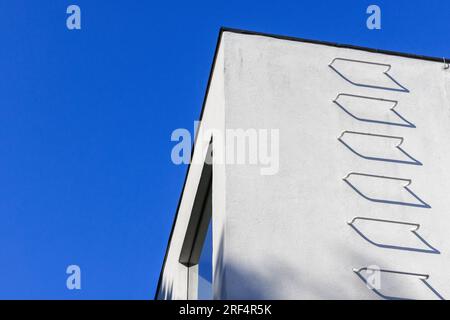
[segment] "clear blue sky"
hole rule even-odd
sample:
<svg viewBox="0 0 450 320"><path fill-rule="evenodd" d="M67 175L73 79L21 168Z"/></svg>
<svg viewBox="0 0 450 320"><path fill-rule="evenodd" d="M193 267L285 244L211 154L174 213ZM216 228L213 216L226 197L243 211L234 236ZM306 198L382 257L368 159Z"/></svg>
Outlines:
<svg viewBox="0 0 450 320"><path fill-rule="evenodd" d="M157 282L167 242L187 166L175 166L170 162L171 130L182 127L192 129L193 121L198 119L219 29L223 26L435 56L450 56L450 12L447 1L333 1L218 1L212 1L74 0L0 1L0 298L47 299L152 299ZM366 28L366 7L376 3L382 8L382 31L371 31ZM66 7L71 4L80 5L82 13L82 30L70 32L66 27ZM66 290L66 267L71 264L80 265L82 273L82 291Z"/></svg>

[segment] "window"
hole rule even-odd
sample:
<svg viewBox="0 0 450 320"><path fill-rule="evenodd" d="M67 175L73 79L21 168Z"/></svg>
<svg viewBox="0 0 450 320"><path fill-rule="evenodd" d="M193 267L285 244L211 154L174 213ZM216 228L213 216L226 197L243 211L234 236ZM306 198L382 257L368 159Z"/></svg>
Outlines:
<svg viewBox="0 0 450 320"><path fill-rule="evenodd" d="M179 262L186 266L187 278L187 299L209 300L213 299L213 270L212 266L213 250L212 209L212 165L205 163L202 172L197 192L194 201L192 212L190 217L179 260Z"/></svg>
<svg viewBox="0 0 450 320"><path fill-rule="evenodd" d="M199 300L213 300L212 273L212 231L211 220L209 224L198 264L198 275L197 298Z"/></svg>

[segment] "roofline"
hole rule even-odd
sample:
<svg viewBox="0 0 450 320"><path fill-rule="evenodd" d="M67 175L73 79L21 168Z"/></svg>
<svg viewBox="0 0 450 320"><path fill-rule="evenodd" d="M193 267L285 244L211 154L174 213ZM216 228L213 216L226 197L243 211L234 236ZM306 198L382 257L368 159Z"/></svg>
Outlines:
<svg viewBox="0 0 450 320"><path fill-rule="evenodd" d="M296 37L279 35L267 33L257 32L246 30L237 29L225 27L220 27L220 35L224 32L229 32L248 35L254 35L273 38L277 39L308 43L335 47L342 48L346 48L356 50L390 55L430 61L438 62L442 63L446 62L450 62L450 58L444 57L437 57L422 55L406 53L394 51L359 46L325 41L315 40Z"/></svg>
<svg viewBox="0 0 450 320"><path fill-rule="evenodd" d="M209 91L222 37L224 32L228 32L249 35L253 35L285 40L336 47L363 51L390 55L423 60L443 63L446 62L450 62L450 58L441 57L443 58L429 56L405 53L393 51L377 49L359 46L323 41L287 36L252 31L225 27L220 27L219 34L217 40L212 64L210 70L206 91L203 100L202 107L199 119L201 122L203 115ZM154 298L156 300L159 292L170 245L173 235L175 226L178 216L179 210L184 193L190 169L190 165L189 163L185 177L181 193L179 199L173 223L167 244L164 258L159 277L157 286L155 291ZM193 156L198 135L198 131L197 130L191 153L191 159Z"/></svg>

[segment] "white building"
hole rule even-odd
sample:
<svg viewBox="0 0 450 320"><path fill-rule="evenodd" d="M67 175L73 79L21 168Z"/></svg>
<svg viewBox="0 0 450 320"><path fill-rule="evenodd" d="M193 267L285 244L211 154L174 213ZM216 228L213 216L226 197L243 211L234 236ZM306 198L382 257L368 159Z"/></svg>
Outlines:
<svg viewBox="0 0 450 320"><path fill-rule="evenodd" d="M442 59L226 29L222 29L219 38L193 155L181 196L156 295L160 299L376 299L384 298L441 299L450 297L450 71ZM226 137L227 130L243 134L248 143L245 161L228 161L227 157L234 148ZM211 143L213 150L213 165L205 164L204 153ZM212 235L207 232L211 219Z"/></svg>

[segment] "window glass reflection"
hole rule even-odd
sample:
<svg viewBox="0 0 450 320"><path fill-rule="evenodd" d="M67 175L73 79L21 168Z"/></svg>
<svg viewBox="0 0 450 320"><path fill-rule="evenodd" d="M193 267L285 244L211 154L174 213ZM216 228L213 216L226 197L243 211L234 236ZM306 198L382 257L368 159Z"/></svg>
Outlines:
<svg viewBox="0 0 450 320"><path fill-rule="evenodd" d="M208 227L207 233L204 242L199 261L198 266L198 300L209 300L213 299L212 278L212 224L210 220Z"/></svg>

